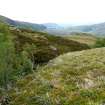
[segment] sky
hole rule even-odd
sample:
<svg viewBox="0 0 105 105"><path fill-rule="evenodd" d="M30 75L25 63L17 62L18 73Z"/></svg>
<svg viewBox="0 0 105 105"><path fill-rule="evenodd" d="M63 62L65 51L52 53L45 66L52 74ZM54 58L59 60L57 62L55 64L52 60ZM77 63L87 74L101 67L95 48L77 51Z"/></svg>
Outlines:
<svg viewBox="0 0 105 105"><path fill-rule="evenodd" d="M74 25L83 24L91 24L96 23L105 22L105 0L0 0L0 15L2 15L10 18L16 20L31 22L36 23L55 23L70 24Z"/></svg>

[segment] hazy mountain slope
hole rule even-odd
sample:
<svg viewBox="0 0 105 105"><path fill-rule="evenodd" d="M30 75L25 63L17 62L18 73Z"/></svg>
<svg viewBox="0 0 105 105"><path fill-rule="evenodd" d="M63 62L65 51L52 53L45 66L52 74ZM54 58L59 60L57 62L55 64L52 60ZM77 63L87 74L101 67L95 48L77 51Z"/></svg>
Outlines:
<svg viewBox="0 0 105 105"><path fill-rule="evenodd" d="M11 90L10 95L11 93L12 99L11 101L12 105L20 105L24 104L29 105L101 105L105 104L105 100L104 102L105 96L105 48L98 48L96 49L88 50L84 51L69 53L62 55L53 60L48 63L48 65L42 68L39 68L39 70L37 73L27 76L26 77L26 78L18 80L16 90Z"/></svg>
<svg viewBox="0 0 105 105"><path fill-rule="evenodd" d="M102 36L105 35L105 23L102 23L98 24L88 25L74 26L66 26L68 27L64 26L66 27L59 29L61 28L55 29L46 29L46 32L51 33L49 34L62 35L69 35L73 32L81 32L90 33L94 34L98 36Z"/></svg>
<svg viewBox="0 0 105 105"><path fill-rule="evenodd" d="M0 15L0 22L10 25L20 28L29 29L34 30L41 31L47 28L44 26L45 25L31 23L18 21L13 20L6 17Z"/></svg>
<svg viewBox="0 0 105 105"><path fill-rule="evenodd" d="M60 26L60 23L59 25L55 23L49 23L41 24L27 23L29 22L16 21L0 15L0 22L6 23L6 24L14 26L20 28L35 30L39 31L43 31L47 32L51 34L58 35L68 35L73 32L85 32L92 33L98 35L105 35L105 29L104 31L105 27L105 23L96 24L92 25L75 26L69 27L64 27Z"/></svg>
<svg viewBox="0 0 105 105"><path fill-rule="evenodd" d="M79 26L68 28L69 31L74 32L87 32L92 33L98 35L105 35L105 23L99 23L101 24L97 24L89 25Z"/></svg>
<svg viewBox="0 0 105 105"><path fill-rule="evenodd" d="M98 24L92 25L93 29L92 27L92 32L98 35L105 35L105 23L102 23Z"/></svg>
<svg viewBox="0 0 105 105"><path fill-rule="evenodd" d="M47 29L62 29L63 27L55 23L44 23L43 25L47 27Z"/></svg>

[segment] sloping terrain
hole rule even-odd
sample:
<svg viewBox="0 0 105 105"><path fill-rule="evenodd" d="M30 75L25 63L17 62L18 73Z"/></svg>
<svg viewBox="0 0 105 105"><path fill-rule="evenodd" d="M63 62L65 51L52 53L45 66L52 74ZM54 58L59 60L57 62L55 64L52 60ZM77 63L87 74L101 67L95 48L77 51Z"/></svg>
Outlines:
<svg viewBox="0 0 105 105"><path fill-rule="evenodd" d="M103 23L95 24L91 25L87 25L75 26L69 26L59 29L61 28L55 29L46 29L46 33L47 32L51 34L60 35L64 35L62 36L67 35L69 35L73 32L80 32L91 33L97 36L104 36L105 34L105 29L104 31L105 27L105 22Z"/></svg>
<svg viewBox="0 0 105 105"><path fill-rule="evenodd" d="M72 40L82 43L86 44L90 46L92 46L96 43L97 37L93 36L92 34L86 33L71 33L70 35L66 36L66 38Z"/></svg>
<svg viewBox="0 0 105 105"><path fill-rule="evenodd" d="M48 63L48 65L42 68L39 68L37 73L30 75L26 76L26 78L21 79L17 81L15 89L14 89L10 91L11 99L11 105L104 105L105 103L105 48L99 48L95 49L83 51L70 53L68 53L60 56L53 60Z"/></svg>
<svg viewBox="0 0 105 105"><path fill-rule="evenodd" d="M0 16L0 22L2 22L6 24L14 26L20 28L26 29L30 29L36 31L43 31L51 34L58 35L68 35L73 32L85 32L92 33L98 35L104 36L105 34L105 29L104 31L105 27L105 23L104 23L89 25L73 26L68 27L70 26L61 27L63 26L59 24L59 25L55 23L51 23L39 24L24 22L20 21L16 21L8 18L1 15Z"/></svg>
<svg viewBox="0 0 105 105"><path fill-rule="evenodd" d="M11 92L14 92L14 88L18 92L18 88L15 88L16 87L16 81L17 81L23 78L32 73L37 72L37 69L41 63L41 66L46 63L50 60L56 57L61 54L74 51L78 51L86 49L89 49L88 45L79 43L79 42L74 41L63 38L64 37L53 36L46 33L38 32L30 30L24 29L19 29L15 27L7 25L2 23L2 25L0 22L0 104L3 105L8 105L10 102L13 94ZM13 89L13 91L11 91L9 90ZM10 91L10 96L8 92ZM25 95L24 97L21 98L25 98ZM19 92L18 96L20 94ZM12 104L15 105L15 103ZM20 103L19 105L21 105Z"/></svg>
<svg viewBox="0 0 105 105"><path fill-rule="evenodd" d="M77 35L75 35L64 37L50 35L46 33L42 32L33 31L29 29L19 28L13 26L5 25L8 23L4 24L0 24L0 69L0 104L3 105L104 105L105 103L105 48L100 48L92 49L91 50L89 46L93 45L96 41L96 37L86 33L73 33ZM41 66L45 63L46 65Z"/></svg>
<svg viewBox="0 0 105 105"><path fill-rule="evenodd" d="M45 30L43 29L47 29L46 28L44 25L31 23L18 21L13 20L6 17L0 15L0 22L13 26L20 28L27 29L35 30L40 31Z"/></svg>
<svg viewBox="0 0 105 105"><path fill-rule="evenodd" d="M46 26L47 29L61 29L64 28L55 23L45 23L42 25Z"/></svg>
<svg viewBox="0 0 105 105"><path fill-rule="evenodd" d="M98 35L105 35L105 29L104 31L105 27L105 22L103 23L95 24L91 25L87 25L79 26L68 28L68 30L70 30L72 32L85 32L92 33Z"/></svg>
<svg viewBox="0 0 105 105"><path fill-rule="evenodd" d="M68 39L57 36L50 35L46 33L38 32L27 30L22 30L24 29L19 30L14 29L13 31L12 29L12 33L16 36L15 43L16 41L16 49L19 51L23 50L26 46L26 44L29 44L30 46L35 45L35 48L33 50L34 59L36 63L43 63L47 62L51 59L52 59L57 56L64 53L74 51L78 51L86 49L89 49L88 45L80 43L75 41L69 40Z"/></svg>

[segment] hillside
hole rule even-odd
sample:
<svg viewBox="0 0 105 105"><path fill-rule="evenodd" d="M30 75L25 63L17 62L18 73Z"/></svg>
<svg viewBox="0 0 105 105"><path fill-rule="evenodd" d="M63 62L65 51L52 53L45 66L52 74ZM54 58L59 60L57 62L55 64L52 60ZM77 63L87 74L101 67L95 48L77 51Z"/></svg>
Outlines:
<svg viewBox="0 0 105 105"><path fill-rule="evenodd" d="M22 51L25 48L28 43L30 47L33 45L35 45L35 48L30 50L34 51L33 52L35 63L45 63L49 61L49 60L54 58L55 57L56 57L61 54L68 52L74 51L78 51L86 49L89 49L89 46L87 44L83 44L75 41L69 40L65 38L57 36L50 35L46 33L38 32L27 30L22 30L24 29L18 30L20 29L14 29L14 27L11 31L16 37L15 36L16 48L18 51Z"/></svg>
<svg viewBox="0 0 105 105"><path fill-rule="evenodd" d="M20 28L27 29L35 30L40 31L45 30L43 29L47 29L46 28L44 25L31 23L19 21L16 21L8 18L0 15L0 22L13 26Z"/></svg>
<svg viewBox="0 0 105 105"><path fill-rule="evenodd" d="M71 33L71 34L66 36L65 38L76 41L82 43L86 44L90 46L92 46L96 43L97 37L94 36L94 35L87 33L79 33L73 32L75 33Z"/></svg>
<svg viewBox="0 0 105 105"><path fill-rule="evenodd" d="M45 23L42 25L46 26L47 30L50 29L61 29L64 28L59 25L55 23Z"/></svg>
<svg viewBox="0 0 105 105"><path fill-rule="evenodd" d="M66 28L66 25L64 28L60 29L61 28L57 29L49 29L51 30L47 29L49 30L46 29L46 32L51 33L49 34L61 35L65 36L63 35L69 35L73 32L80 32L91 33L98 36L104 36L105 34L105 29L104 31L105 27L105 22L103 23L95 24L91 25L87 25L75 26L68 26L68 24Z"/></svg>
<svg viewBox="0 0 105 105"><path fill-rule="evenodd" d="M105 27L105 23L101 23L97 24L89 25L80 26L72 27L67 29L70 30L72 32L85 32L92 33L98 35L105 35L105 29L104 31Z"/></svg>
<svg viewBox="0 0 105 105"><path fill-rule="evenodd" d="M104 105L105 103L105 48L99 48L89 49L94 47L100 47L105 46L105 38L98 38L91 34L90 33L72 32L71 35L65 36L63 37L49 34L45 32L39 32L39 30L33 30L28 27L23 28L21 25L25 25L23 21L23 23L11 20L1 16L0 23L0 105ZM18 23L19 27L17 25Z"/></svg>
<svg viewBox="0 0 105 105"><path fill-rule="evenodd" d="M82 44L78 42L66 39L65 38L56 36L50 35L46 33L38 32L26 29L19 29L15 27L12 26L12 27L6 24L0 23L0 104L3 105L9 105L12 95L9 96L9 91L15 87L16 87L16 81L17 81L32 73L37 72L37 68L40 66L41 67L45 65L49 60L53 59L61 54L63 54L69 52L78 51L82 50L89 49L89 46L85 44ZM24 96L23 98L25 98ZM14 103L13 105L15 105Z"/></svg>
<svg viewBox="0 0 105 105"><path fill-rule="evenodd" d="M93 49L89 50L70 53L64 54L49 62L48 65L42 68L39 68L37 73L30 75L29 75L24 78L17 81L16 85L16 89L14 89L10 91L11 101L11 105L59 105L104 105L105 103L104 99L105 99L105 52L105 48L96 48L98 49Z"/></svg>
<svg viewBox="0 0 105 105"><path fill-rule="evenodd" d="M73 26L67 26L69 25L65 26L67 25L63 26L59 24L53 23L38 24L25 22L13 20L8 18L1 15L0 16L0 22L13 26L18 27L16 28L30 29L36 31L42 31L46 32L50 34L57 35L64 35L62 36L66 35L70 35L70 33L75 32L85 32L94 34L98 35L103 36L105 35L105 29L104 31L105 27L105 23L101 23L97 24L89 25Z"/></svg>

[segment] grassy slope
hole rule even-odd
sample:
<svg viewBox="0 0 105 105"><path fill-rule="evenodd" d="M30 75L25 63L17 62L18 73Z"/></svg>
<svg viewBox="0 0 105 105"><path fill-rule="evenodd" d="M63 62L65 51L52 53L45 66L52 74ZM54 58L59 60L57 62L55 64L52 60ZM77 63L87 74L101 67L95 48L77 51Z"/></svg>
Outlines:
<svg viewBox="0 0 105 105"><path fill-rule="evenodd" d="M90 46L94 45L96 41L97 38L94 36L90 34L82 33L78 34L80 33L72 35L65 37L68 39L76 41L81 43L88 44Z"/></svg>
<svg viewBox="0 0 105 105"><path fill-rule="evenodd" d="M74 41L66 39L61 37L50 35L49 35L46 33L36 32L28 30L22 30L18 31L14 30L11 32L16 36L17 36L15 40L16 42L16 47L18 50L22 50L25 46L27 43L31 45L31 47L33 43L36 47L36 48L33 52L35 56L35 59L36 63L42 63L47 62L51 59L52 59L57 56L64 53L72 51L78 51L90 48L87 46L89 45L79 43L79 42Z"/></svg>
<svg viewBox="0 0 105 105"><path fill-rule="evenodd" d="M98 49L93 49L89 50L70 53L65 54L60 56L53 60L49 62L47 66L37 69L40 70L36 73L32 75L30 75L23 79L18 80L17 85L18 88L10 92L12 97L13 97L11 103L13 105L102 105L104 104L105 94L105 48L96 48Z"/></svg>

